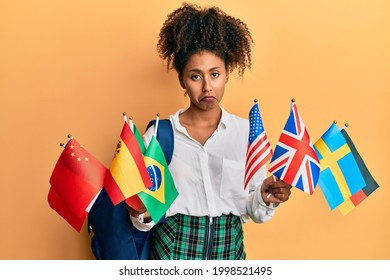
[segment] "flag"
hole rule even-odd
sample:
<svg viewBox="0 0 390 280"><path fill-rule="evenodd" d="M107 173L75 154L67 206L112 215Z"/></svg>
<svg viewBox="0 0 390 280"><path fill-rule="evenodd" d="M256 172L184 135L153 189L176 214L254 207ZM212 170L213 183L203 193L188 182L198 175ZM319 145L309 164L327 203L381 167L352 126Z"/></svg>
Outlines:
<svg viewBox="0 0 390 280"><path fill-rule="evenodd" d="M354 144L345 129L342 129L341 132L350 148L356 162L362 175L365 182L365 186L360 190L354 194L348 199L343 202L343 203L337 207L344 216L350 212L379 187L378 183L376 181L371 174L362 158L358 152Z"/></svg>
<svg viewBox="0 0 390 280"><path fill-rule="evenodd" d="M261 167L265 166L266 162L272 157L272 150L268 139L263 126L262 120L257 101L252 107L249 113L250 130L249 132L247 154L246 159L246 163L244 185L245 190L249 182L253 176Z"/></svg>
<svg viewBox="0 0 390 280"><path fill-rule="evenodd" d="M350 148L343 135L338 128L336 124L334 122L322 136L314 145L320 161L321 167L321 172L319 177L318 184L322 191L329 205L331 210L337 207L342 203L361 190L365 186L365 182Z"/></svg>
<svg viewBox="0 0 390 280"><path fill-rule="evenodd" d="M126 204L133 208L133 209L137 211L141 208L142 204L142 202L137 194L134 195L126 199ZM142 137L137 128L135 124L131 123L131 126L130 126L136 138L138 144L140 148L142 154L144 155L146 148L143 142Z"/></svg>
<svg viewBox="0 0 390 280"><path fill-rule="evenodd" d="M130 128L127 122L125 122L117 145L115 153L108 172L107 173L104 182L104 186L114 205L115 205L139 192L144 190L152 185L151 181L149 177L141 151L136 138Z"/></svg>
<svg viewBox="0 0 390 280"><path fill-rule="evenodd" d="M311 195L314 191L318 180L320 169L320 165L310 137L300 116L295 102L292 102L291 107L290 114L274 151L274 153L269 166L269 171L277 177L305 192Z"/></svg>
<svg viewBox="0 0 390 280"><path fill-rule="evenodd" d="M87 216L87 211L85 211L79 216L74 213L64 202L58 194L55 189L51 188L50 187L48 196L48 200L50 207L54 210L70 224L73 228L79 232L80 232L84 222Z"/></svg>
<svg viewBox="0 0 390 280"><path fill-rule="evenodd" d="M81 145L72 137L64 148L55 166L49 181L51 185L48 196L49 206L57 212L77 230L79 231L86 216L86 212L95 198L96 198L103 186L104 179L107 169Z"/></svg>
<svg viewBox="0 0 390 280"><path fill-rule="evenodd" d="M150 188L139 193L138 196L150 214L153 221L157 223L164 215L167 210L177 197L178 193L171 174L168 167L163 151L157 139L153 136L145 153L144 157L149 175L153 184Z"/></svg>
<svg viewBox="0 0 390 280"><path fill-rule="evenodd" d="M133 124L131 129L132 129L133 132L136 138L138 144L140 148L141 153L144 154L146 150L146 148L143 142L143 141L142 137L137 128L135 124Z"/></svg>

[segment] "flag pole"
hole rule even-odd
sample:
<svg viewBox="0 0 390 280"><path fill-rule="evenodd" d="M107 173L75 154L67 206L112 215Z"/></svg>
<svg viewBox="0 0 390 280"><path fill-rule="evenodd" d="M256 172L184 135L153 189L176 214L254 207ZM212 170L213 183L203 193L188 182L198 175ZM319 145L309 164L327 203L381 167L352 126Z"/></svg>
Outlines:
<svg viewBox="0 0 390 280"><path fill-rule="evenodd" d="M127 121L126 112L123 112L122 115L125 122L125 123L129 123Z"/></svg>
<svg viewBox="0 0 390 280"><path fill-rule="evenodd" d="M73 136L70 134L69 134L66 136L70 139L65 143L61 142L60 145L61 147L65 148L69 142L73 139Z"/></svg>
<svg viewBox="0 0 390 280"><path fill-rule="evenodd" d="M348 127L349 125L350 124L346 123L344 125L340 130L340 131Z"/></svg>
<svg viewBox="0 0 390 280"><path fill-rule="evenodd" d="M156 117L155 129L155 133L154 135L157 139L157 133L159 121L159 114L157 114Z"/></svg>
<svg viewBox="0 0 390 280"><path fill-rule="evenodd" d="M129 125L132 132L134 132L134 127L133 118L131 117L129 117Z"/></svg>

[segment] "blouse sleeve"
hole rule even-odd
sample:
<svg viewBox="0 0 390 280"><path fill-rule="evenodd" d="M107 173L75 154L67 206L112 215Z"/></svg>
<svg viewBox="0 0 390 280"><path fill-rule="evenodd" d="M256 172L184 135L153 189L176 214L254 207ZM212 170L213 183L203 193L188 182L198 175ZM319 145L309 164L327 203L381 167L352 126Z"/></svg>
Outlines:
<svg viewBox="0 0 390 280"><path fill-rule="evenodd" d="M249 217L256 223L262 223L267 221L271 219L274 215L276 208L279 204L271 203L268 207L264 202L261 195L261 187L266 177L266 171L265 166L258 171L256 175L251 180L248 185L249 190L249 194L246 202L247 214L241 218L245 222L249 221Z"/></svg>

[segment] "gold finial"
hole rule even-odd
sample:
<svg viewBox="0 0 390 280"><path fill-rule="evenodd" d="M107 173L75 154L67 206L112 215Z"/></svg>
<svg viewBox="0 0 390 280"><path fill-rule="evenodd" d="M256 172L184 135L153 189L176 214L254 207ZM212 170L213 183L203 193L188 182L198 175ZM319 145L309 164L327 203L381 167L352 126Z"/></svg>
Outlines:
<svg viewBox="0 0 390 280"><path fill-rule="evenodd" d="M73 137L71 136L73 135L69 134L67 136L69 139Z"/></svg>
<svg viewBox="0 0 390 280"><path fill-rule="evenodd" d="M292 102L294 103L295 102L295 98L292 98L291 101Z"/></svg>
<svg viewBox="0 0 390 280"><path fill-rule="evenodd" d="M350 125L347 123L345 123L345 127L348 127Z"/></svg>
<svg viewBox="0 0 390 280"><path fill-rule="evenodd" d="M123 112L122 115L125 116L126 116L126 112Z"/></svg>
<svg viewBox="0 0 390 280"><path fill-rule="evenodd" d="M258 99L254 99L254 103L258 103Z"/></svg>
<svg viewBox="0 0 390 280"><path fill-rule="evenodd" d="M337 120L334 120L333 123L336 124L337 124Z"/></svg>
<svg viewBox="0 0 390 280"><path fill-rule="evenodd" d="M66 146L65 145L65 144L61 142L60 145L62 147Z"/></svg>
<svg viewBox="0 0 390 280"><path fill-rule="evenodd" d="M155 115L158 117L161 115L158 113Z"/></svg>
<svg viewBox="0 0 390 280"><path fill-rule="evenodd" d="M129 120L133 120L133 117L131 116L130 115Z"/></svg>

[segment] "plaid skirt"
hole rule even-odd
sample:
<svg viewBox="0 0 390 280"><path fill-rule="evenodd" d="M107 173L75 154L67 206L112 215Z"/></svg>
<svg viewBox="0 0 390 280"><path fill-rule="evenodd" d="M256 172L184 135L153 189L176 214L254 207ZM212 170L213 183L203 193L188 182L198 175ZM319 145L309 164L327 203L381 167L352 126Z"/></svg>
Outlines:
<svg viewBox="0 0 390 280"><path fill-rule="evenodd" d="M159 259L170 260L200 260L204 259L217 260L244 260L246 256L244 249L243 238L243 231L241 221L239 217L231 214L218 217L197 217L179 214L166 218L165 222L155 225L152 230L153 237L152 238L150 252L150 258L155 260Z"/></svg>

